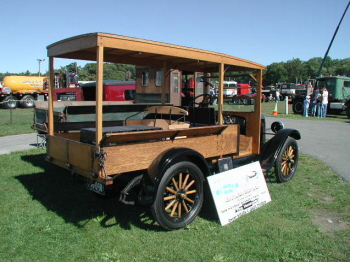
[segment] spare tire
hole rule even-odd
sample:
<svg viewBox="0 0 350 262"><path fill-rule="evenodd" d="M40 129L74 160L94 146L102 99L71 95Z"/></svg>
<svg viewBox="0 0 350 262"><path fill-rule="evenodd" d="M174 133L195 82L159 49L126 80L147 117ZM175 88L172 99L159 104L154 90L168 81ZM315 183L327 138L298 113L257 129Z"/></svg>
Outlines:
<svg viewBox="0 0 350 262"><path fill-rule="evenodd" d="M298 98L294 100L293 103L292 108L294 113L297 114L302 114L303 112L303 100L299 98Z"/></svg>
<svg viewBox="0 0 350 262"><path fill-rule="evenodd" d="M350 104L349 102L346 108L346 114L349 119L350 119Z"/></svg>

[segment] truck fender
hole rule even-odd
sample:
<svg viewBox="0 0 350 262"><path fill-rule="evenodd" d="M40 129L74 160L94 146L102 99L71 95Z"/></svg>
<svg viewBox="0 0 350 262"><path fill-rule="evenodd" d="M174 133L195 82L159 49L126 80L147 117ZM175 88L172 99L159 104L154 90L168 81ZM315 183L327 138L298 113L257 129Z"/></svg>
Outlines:
<svg viewBox="0 0 350 262"><path fill-rule="evenodd" d="M297 140L301 138L300 132L294 129L283 129L279 131L278 131L273 138L272 138L262 146L260 156L260 162L262 169L266 170L270 170L274 165L278 156L280 153L288 137L291 137Z"/></svg>
<svg viewBox="0 0 350 262"><path fill-rule="evenodd" d="M205 177L209 175L209 168L205 159L200 153L192 149L186 148L174 148L167 150L158 156L152 163L148 169L148 174L155 187L155 193L159 184L166 170L173 165L179 162L184 161L189 161L197 165L201 170L204 176Z"/></svg>

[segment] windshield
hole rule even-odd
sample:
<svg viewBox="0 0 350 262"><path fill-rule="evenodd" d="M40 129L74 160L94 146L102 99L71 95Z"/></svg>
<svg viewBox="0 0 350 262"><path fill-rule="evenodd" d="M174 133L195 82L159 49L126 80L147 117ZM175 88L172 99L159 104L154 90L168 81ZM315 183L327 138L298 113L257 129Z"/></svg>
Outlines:
<svg viewBox="0 0 350 262"><path fill-rule="evenodd" d="M68 79L69 83L77 83L78 81L78 76L76 75L69 75Z"/></svg>

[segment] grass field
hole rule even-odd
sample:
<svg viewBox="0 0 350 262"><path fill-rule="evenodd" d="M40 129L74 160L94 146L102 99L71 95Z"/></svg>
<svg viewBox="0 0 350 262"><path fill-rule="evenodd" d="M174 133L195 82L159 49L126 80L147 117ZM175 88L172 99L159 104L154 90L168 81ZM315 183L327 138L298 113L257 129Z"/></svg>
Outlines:
<svg viewBox="0 0 350 262"><path fill-rule="evenodd" d="M1 230L0 243L0 261L231 261L350 261L350 185L341 181L337 175L322 163L302 154L297 173L291 182L283 184L276 184L272 176L267 178L272 202L244 216L224 227L220 226L214 208L205 201L205 207L195 221L184 229L176 231L165 231L154 222L148 208L122 205L118 203L117 197L100 198L88 191L82 181L76 179L68 172L44 161L44 149L29 150L0 156L1 181L0 186L0 226Z"/></svg>
<svg viewBox="0 0 350 262"><path fill-rule="evenodd" d="M36 131L30 128L33 124L34 113L34 109L24 109L18 108L14 110L2 109L0 109L0 136L14 135L34 132Z"/></svg>

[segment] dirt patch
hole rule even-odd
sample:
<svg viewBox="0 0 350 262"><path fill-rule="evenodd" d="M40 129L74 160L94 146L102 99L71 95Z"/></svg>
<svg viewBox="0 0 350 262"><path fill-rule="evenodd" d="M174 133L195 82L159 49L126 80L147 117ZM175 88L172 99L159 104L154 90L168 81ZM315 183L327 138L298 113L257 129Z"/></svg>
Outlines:
<svg viewBox="0 0 350 262"><path fill-rule="evenodd" d="M350 223L347 222L343 219L342 219L340 215L336 213L323 210L315 210L313 211L312 212L313 216L312 221L322 229L327 235L334 236L334 232L348 229L350 227Z"/></svg>
<svg viewBox="0 0 350 262"><path fill-rule="evenodd" d="M322 203L331 202L335 200L335 198L331 196L327 195L323 195L308 193L308 196L311 197L317 197L319 199L320 203Z"/></svg>

